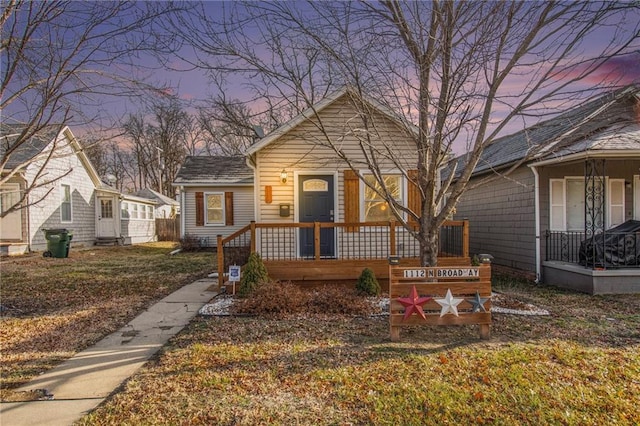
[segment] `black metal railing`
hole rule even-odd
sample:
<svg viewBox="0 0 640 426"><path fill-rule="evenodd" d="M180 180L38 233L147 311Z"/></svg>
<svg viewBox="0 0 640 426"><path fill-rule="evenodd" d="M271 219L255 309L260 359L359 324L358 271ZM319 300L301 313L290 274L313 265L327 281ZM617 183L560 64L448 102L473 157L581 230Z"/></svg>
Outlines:
<svg viewBox="0 0 640 426"><path fill-rule="evenodd" d="M617 268L640 268L640 232L623 233L606 231L589 238L585 238L585 233L576 231L546 231L546 261L561 261L578 264L590 268L604 268L608 269Z"/></svg>
<svg viewBox="0 0 640 426"><path fill-rule="evenodd" d="M405 258L418 258L420 254L420 246L414 235L397 222L332 223L257 223L253 222L228 237L218 236L218 266L224 271L229 264L237 264L252 251L257 251L263 259L272 261L317 259L385 259L391 256L399 256ZM440 228L438 257L469 257L468 221L448 221ZM234 257L232 262L229 257Z"/></svg>

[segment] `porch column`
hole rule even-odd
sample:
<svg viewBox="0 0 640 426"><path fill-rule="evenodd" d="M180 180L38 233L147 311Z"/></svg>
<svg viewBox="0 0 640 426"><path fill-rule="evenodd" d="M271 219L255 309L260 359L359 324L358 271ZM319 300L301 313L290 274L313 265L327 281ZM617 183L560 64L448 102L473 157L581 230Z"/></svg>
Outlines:
<svg viewBox="0 0 640 426"><path fill-rule="evenodd" d="M605 233L605 216L606 212L605 203L605 159L587 159L585 162L585 239L590 238L599 233ZM596 248L595 239L592 245L592 258L596 259L597 248ZM602 238L601 249L601 253L604 253L604 238Z"/></svg>

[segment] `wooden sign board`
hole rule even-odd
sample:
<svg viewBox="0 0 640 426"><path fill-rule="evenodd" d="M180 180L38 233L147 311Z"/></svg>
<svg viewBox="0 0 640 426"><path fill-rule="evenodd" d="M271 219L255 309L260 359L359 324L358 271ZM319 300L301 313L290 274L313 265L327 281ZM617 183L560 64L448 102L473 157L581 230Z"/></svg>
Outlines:
<svg viewBox="0 0 640 426"><path fill-rule="evenodd" d="M389 265L390 325L391 340L399 340L400 327L422 325L449 325L478 324L480 329L480 337L489 339L491 319L491 268L488 263L477 267L466 266L452 267L403 267L396 265Z"/></svg>

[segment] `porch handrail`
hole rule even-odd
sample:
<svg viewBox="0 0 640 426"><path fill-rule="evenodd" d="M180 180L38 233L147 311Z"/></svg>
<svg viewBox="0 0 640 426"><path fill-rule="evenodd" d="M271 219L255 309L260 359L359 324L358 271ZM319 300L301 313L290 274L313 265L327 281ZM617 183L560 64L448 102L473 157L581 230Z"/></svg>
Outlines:
<svg viewBox="0 0 640 426"><path fill-rule="evenodd" d="M385 240L389 256L395 256L400 253L397 241L397 236L404 228L400 222L392 221L364 222L316 222L258 223L251 221L250 223L226 237L217 236L218 285L222 286L224 282L225 260L225 248L234 247L246 247L250 253L256 251L257 229L314 229L313 238L314 253L312 259L321 260L321 245L320 230L331 228L337 229L341 228L349 235L358 235L367 239L367 229L382 228L389 229L375 236ZM452 228L462 228L459 244L459 256L469 258L469 220L449 220L444 223L441 229ZM284 239L292 238L285 235Z"/></svg>

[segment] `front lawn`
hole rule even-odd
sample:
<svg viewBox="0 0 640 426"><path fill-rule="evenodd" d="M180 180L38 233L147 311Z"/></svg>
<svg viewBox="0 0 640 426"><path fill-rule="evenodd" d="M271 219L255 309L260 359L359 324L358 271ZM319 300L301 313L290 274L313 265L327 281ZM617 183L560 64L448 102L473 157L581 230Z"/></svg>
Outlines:
<svg viewBox="0 0 640 426"><path fill-rule="evenodd" d="M14 258L3 258L0 262L2 316L0 320L0 383L2 400L10 396L10 390L115 331L137 315L146 307L184 285L206 276L214 267L215 256L210 252L167 254L175 248L173 243L154 243L142 245L78 250L71 249L69 257L64 259L47 258L37 255Z"/></svg>
<svg viewBox="0 0 640 426"><path fill-rule="evenodd" d="M494 314L491 340L480 341L475 326L403 329L400 343L390 343L387 317L304 314L287 318L245 317L199 317L165 349L163 353L129 381L123 389L80 423L90 425L113 424L260 424L309 425L336 424L505 424L634 425L640 423L640 295L595 297L544 287L516 284L504 279L497 288L512 296L550 311L550 317Z"/></svg>

